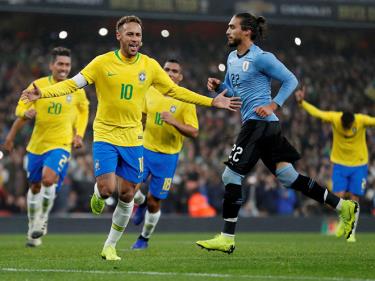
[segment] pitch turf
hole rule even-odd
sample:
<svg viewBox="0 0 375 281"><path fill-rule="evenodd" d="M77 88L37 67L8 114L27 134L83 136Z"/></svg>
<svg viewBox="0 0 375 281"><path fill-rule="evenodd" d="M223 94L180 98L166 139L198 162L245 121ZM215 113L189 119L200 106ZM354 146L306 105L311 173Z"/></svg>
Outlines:
<svg viewBox="0 0 375 281"><path fill-rule="evenodd" d="M150 248L145 251L131 251L130 247L136 238L135 234L125 235L118 245L118 253L123 259L119 262L110 262L102 260L99 256L105 235L58 235L50 234L45 238L41 247L32 249L24 247L24 235L0 235L0 280L46 280L138 280L172 281L183 280L259 280L344 281L375 281L375 234L358 234L356 243L350 244L341 239L315 234L303 234L299 233L287 234L260 234L238 233L236 240L236 250L230 255L218 252L208 252L197 247L195 241L201 239L211 238L213 234L166 234L156 233L150 242Z"/></svg>

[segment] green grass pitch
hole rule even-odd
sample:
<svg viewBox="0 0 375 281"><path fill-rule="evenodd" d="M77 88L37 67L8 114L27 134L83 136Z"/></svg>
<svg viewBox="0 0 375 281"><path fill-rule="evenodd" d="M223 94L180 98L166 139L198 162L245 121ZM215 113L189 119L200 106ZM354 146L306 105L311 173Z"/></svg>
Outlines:
<svg viewBox="0 0 375 281"><path fill-rule="evenodd" d="M138 235L133 234L125 234L117 247L118 253L123 259L118 262L103 261L99 256L106 234L96 235L85 234L65 235L50 234L44 238L42 247L30 249L24 246L25 239L24 235L0 235L0 280L48 281L53 280L138 280L172 281L183 280L259 280L344 281L375 281L375 234L358 234L356 243L349 244L343 239L317 234L295 233L238 233L236 237L236 250L230 255L219 252L209 252L196 247L195 240L212 238L212 234L203 233L185 234L169 234L155 233L146 251L131 251L130 247Z"/></svg>

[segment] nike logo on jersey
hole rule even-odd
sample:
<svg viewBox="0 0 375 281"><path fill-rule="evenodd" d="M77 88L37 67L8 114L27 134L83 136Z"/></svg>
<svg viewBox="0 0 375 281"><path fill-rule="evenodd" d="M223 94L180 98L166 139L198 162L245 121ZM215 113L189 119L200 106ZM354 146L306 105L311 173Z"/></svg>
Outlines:
<svg viewBox="0 0 375 281"><path fill-rule="evenodd" d="M109 76L109 77L117 75L116 73L107 72L107 76Z"/></svg>

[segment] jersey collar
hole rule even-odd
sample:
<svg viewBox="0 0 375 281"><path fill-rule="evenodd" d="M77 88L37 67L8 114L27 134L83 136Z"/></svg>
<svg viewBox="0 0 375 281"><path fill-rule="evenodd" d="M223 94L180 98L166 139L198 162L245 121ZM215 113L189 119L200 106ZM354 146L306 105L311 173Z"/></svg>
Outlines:
<svg viewBox="0 0 375 281"><path fill-rule="evenodd" d="M137 55L129 59L123 56L123 55L119 49L113 52L115 53L115 54L118 59L122 62L128 64L132 64L136 63L139 59L141 55L140 53L137 53Z"/></svg>
<svg viewBox="0 0 375 281"><path fill-rule="evenodd" d="M56 83L57 83L57 80L56 82L52 75L49 75L48 78L49 83L52 85Z"/></svg>

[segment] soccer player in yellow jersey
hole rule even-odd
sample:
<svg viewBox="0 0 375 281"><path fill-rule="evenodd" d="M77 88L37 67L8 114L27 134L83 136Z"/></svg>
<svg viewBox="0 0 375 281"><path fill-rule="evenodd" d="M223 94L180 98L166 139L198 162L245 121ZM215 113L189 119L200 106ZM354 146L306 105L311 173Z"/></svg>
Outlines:
<svg viewBox="0 0 375 281"><path fill-rule="evenodd" d="M364 195L368 171L368 153L366 141L366 127L375 127L375 117L362 114L355 114L348 112L323 111L304 100L305 94L305 87L295 92L297 102L311 115L331 124L333 133L333 143L330 158L333 164L332 181L333 185L332 190L335 194L341 197L345 197L345 193L349 193L352 200L359 201L359 197ZM338 237L343 236L343 226L340 224L336 233ZM355 226L351 235L347 240L349 242L355 242Z"/></svg>
<svg viewBox="0 0 375 281"><path fill-rule="evenodd" d="M109 235L101 253L102 258L108 260L121 260L117 255L115 247L128 223L134 204L133 199L136 185L142 181L143 163L143 148L142 109L147 91L152 85L161 93L186 102L207 106L213 106L234 111L242 106L238 97L225 97L225 90L213 99L195 93L179 86L174 83L155 60L138 52L142 44L142 22L137 16L124 16L116 23L116 37L120 44L120 49L106 53L95 58L73 78L46 88L37 88L23 91L22 98L26 101L64 95L68 94L89 84L95 83L98 105L94 126L93 160L96 179L96 183L91 201L91 208L94 214L100 214L105 207L105 199L112 195L116 188L116 174L120 178L118 203L112 217L112 224Z"/></svg>
<svg viewBox="0 0 375 281"><path fill-rule="evenodd" d="M13 142L18 130L30 119L35 118L35 123L32 135L27 148L27 174L30 185L27 195L27 207L29 222L29 227L26 245L33 247L41 245L41 236L46 234L49 213L52 208L56 191L62 183L67 172L72 143L75 148L81 147L88 120L89 103L83 89L79 89L74 95L70 95L48 99L41 99L27 104L20 99L16 109L16 119L6 139L4 146L9 152L13 147ZM52 49L50 67L51 75L36 80L32 83L40 87L46 87L67 79L71 69L71 63L70 50L62 47ZM33 87L31 83L29 89Z"/></svg>
<svg viewBox="0 0 375 281"><path fill-rule="evenodd" d="M168 195L176 168L179 154L183 146L184 136L194 138L198 136L198 121L195 105L182 102L169 97L165 97L154 88L150 88L146 96L146 100L144 112L147 116L144 134L144 168L143 181L145 182L148 177L151 177L147 200L140 190L137 191L134 200L139 206L133 217L134 224L138 225L145 220L141 234L131 249L146 249L148 246L148 241L152 234L157 224L160 217L161 200L166 199ZM182 68L177 60L172 59L165 62L164 69L171 79L178 85L183 79Z"/></svg>

